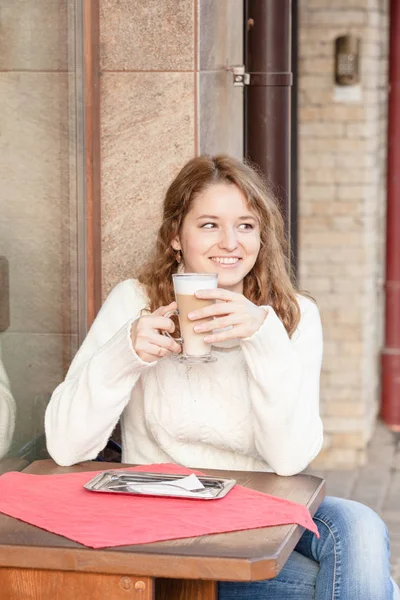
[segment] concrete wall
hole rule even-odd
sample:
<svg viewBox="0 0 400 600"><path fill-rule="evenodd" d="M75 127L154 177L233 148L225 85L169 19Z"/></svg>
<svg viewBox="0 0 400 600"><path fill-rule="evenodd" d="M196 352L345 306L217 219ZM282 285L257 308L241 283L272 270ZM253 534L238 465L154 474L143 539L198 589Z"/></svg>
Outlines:
<svg viewBox="0 0 400 600"><path fill-rule="evenodd" d="M171 180L185 162L200 152L228 152L242 156L242 90L233 87L226 65L242 61L242 0L161 0L134 0L130 2L115 0L101 0L101 113L103 296L119 281L135 275L149 255L160 221L160 211L164 193Z"/></svg>
<svg viewBox="0 0 400 600"><path fill-rule="evenodd" d="M243 157L243 100L244 88L234 87L232 83L232 73L225 67L243 64L243 0L200 0L198 7L199 20L198 25L198 44L199 48L198 65L198 104L199 110L197 127L199 132L198 149L200 153L218 154L223 151L239 158Z"/></svg>

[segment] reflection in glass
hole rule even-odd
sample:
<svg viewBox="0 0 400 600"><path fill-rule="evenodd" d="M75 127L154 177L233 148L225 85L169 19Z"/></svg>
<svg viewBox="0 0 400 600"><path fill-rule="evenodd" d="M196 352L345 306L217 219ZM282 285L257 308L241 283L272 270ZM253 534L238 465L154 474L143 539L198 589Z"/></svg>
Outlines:
<svg viewBox="0 0 400 600"><path fill-rule="evenodd" d="M83 108L81 52L82 36L81 26L82 0L25 0L3 3L1 10L0 69L0 191L0 255L8 262L9 278L9 321L0 334L2 353L0 368L0 468L21 468L36 458L46 457L43 420L45 408L53 390L63 378L77 347L78 315L78 230L82 225L82 153L81 125Z"/></svg>
<svg viewBox="0 0 400 600"><path fill-rule="evenodd" d="M16 412L15 401L11 392L9 380L3 364L1 352L1 335L0 338L0 460L8 453L13 435L15 426L15 418Z"/></svg>

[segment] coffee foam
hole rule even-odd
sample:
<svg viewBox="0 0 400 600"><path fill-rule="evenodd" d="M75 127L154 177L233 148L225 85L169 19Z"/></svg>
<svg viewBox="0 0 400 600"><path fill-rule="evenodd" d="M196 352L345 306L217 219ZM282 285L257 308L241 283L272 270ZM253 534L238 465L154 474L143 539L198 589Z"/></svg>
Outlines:
<svg viewBox="0 0 400 600"><path fill-rule="evenodd" d="M194 295L196 291L203 289L214 289L218 286L217 279L216 275L212 274L206 275L198 275L198 278L194 275L186 275L182 274L177 277L173 277L175 293L177 294Z"/></svg>

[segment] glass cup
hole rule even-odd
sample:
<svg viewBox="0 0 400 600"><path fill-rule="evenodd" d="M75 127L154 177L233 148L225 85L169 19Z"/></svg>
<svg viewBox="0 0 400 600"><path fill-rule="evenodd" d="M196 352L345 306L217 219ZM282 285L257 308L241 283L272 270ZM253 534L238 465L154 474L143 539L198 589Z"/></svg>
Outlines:
<svg viewBox="0 0 400 600"><path fill-rule="evenodd" d="M173 338L179 343L183 345L183 353L177 357L177 361L188 364L197 364L202 363L215 362L217 359L212 356L211 345L204 342L204 333L196 333L193 328L196 323L188 319L188 314L212 304L216 301L212 300L199 299L195 295L196 291L207 289L216 289L218 286L218 273L212 273L202 274L196 273L182 273L173 275L173 282L176 301L179 309L175 311L170 311L164 316L169 317L177 314L179 321L181 334L182 338ZM162 332L167 336L172 337L168 332Z"/></svg>

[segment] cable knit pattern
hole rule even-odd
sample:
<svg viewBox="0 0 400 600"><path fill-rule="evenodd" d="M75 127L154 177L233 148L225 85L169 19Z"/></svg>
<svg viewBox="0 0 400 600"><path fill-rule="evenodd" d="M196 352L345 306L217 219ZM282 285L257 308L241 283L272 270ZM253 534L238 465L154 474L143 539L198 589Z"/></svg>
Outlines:
<svg viewBox="0 0 400 600"><path fill-rule="evenodd" d="M212 348L218 362L199 365L182 365L171 356L150 364L143 362L133 350L130 339L131 325L148 303L143 287L136 280L128 280L117 285L106 300L85 340L72 363L65 380L54 392L46 412L45 425L49 453L59 465L69 465L96 457L106 443L121 416L123 462L142 464L171 461L194 467L240 470L272 470L282 475L290 475L302 471L318 453L322 444L322 425L319 415L319 382L322 354L322 335L318 309L313 302L302 296L298 297L302 315L298 328L290 340L274 309L266 307L268 314L261 328L251 338L218 345Z"/></svg>

